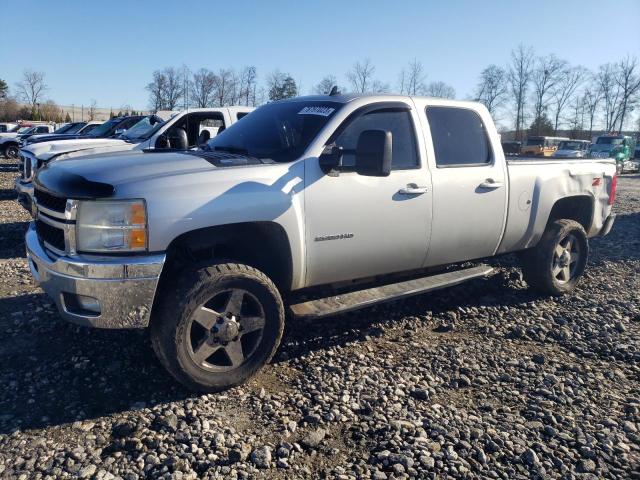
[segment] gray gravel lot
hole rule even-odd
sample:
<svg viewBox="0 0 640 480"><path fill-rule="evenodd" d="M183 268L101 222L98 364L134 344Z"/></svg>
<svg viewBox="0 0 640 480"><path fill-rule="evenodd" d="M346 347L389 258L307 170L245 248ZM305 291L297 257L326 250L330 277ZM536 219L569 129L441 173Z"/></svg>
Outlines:
<svg viewBox="0 0 640 480"><path fill-rule="evenodd" d="M12 185L16 164L0 159L0 477L13 478L367 478L640 478L640 175L620 178L617 208L619 217L610 236L593 240L588 273L574 295L557 299L539 296L527 290L511 256L498 260L496 275L444 291L317 322L289 325L277 357L249 384L220 395L194 395L172 382L156 361L145 332L91 330L63 323L49 301L30 279L21 238L29 217L13 199Z"/></svg>

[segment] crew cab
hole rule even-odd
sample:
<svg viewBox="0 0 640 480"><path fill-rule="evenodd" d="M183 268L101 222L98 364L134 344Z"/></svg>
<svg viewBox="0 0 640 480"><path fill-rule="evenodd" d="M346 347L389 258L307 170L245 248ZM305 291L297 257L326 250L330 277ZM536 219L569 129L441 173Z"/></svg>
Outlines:
<svg viewBox="0 0 640 480"><path fill-rule="evenodd" d="M186 110L175 115L166 122L156 115L145 116L128 129L114 138L101 138L90 135L86 139L79 138L72 141L38 143L21 149L21 175L16 179L15 184L19 203L28 210L32 211L33 176L36 170L51 161L124 151L141 151L149 149L163 149L184 150L205 144L208 140L253 110L253 107L222 107L218 108L199 108ZM101 126L93 131L99 133Z"/></svg>
<svg viewBox="0 0 640 480"><path fill-rule="evenodd" d="M20 144L23 138L36 134L52 133L55 129L55 125L49 124L38 124L25 129L20 129L10 132L0 133L0 151L5 157L15 159L13 158L18 158L18 155Z"/></svg>
<svg viewBox="0 0 640 480"><path fill-rule="evenodd" d="M333 94L296 98L266 104L193 151L126 152L53 162L40 169L34 180L37 217L26 233L27 256L33 277L53 299L65 320L98 328L149 328L154 349L164 367L178 380L193 390L218 391L244 382L271 358L279 345L287 310L292 320L337 314L487 276L493 270L481 260L518 251L526 281L540 291L557 296L573 291L586 267L590 237L607 234L612 227L617 173L614 160L505 159L498 134L488 110L479 103L406 96Z"/></svg>

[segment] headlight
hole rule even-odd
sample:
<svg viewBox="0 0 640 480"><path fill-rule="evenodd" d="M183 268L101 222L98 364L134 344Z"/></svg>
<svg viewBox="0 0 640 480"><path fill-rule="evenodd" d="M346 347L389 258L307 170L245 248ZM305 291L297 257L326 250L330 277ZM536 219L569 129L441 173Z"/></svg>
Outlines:
<svg viewBox="0 0 640 480"><path fill-rule="evenodd" d="M126 252L143 251L147 249L147 223L146 208L144 200L127 200L125 201L83 201L79 202L76 226L76 238L77 250L83 252L103 252L122 251Z"/></svg>

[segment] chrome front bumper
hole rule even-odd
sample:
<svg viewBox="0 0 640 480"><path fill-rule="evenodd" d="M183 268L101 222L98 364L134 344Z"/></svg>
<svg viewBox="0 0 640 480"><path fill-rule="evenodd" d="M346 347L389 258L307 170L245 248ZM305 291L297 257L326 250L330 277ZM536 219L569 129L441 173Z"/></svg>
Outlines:
<svg viewBox="0 0 640 480"><path fill-rule="evenodd" d="M68 321L82 325L100 328L143 328L148 326L156 290L162 269L166 258L164 254L96 260L77 259L68 257L53 257L41 246L32 221L27 232L25 241L30 270L35 280L55 302L61 315Z"/></svg>
<svg viewBox="0 0 640 480"><path fill-rule="evenodd" d="M20 178L16 178L14 185L14 188L17 193L17 199L18 203L26 209L33 216L35 216L35 205L33 200L34 196L34 188L32 182L22 182Z"/></svg>

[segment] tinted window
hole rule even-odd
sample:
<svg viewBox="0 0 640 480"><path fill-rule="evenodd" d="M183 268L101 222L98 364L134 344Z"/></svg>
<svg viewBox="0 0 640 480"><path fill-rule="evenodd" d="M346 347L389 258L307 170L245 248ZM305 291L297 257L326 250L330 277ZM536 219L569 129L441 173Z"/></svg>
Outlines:
<svg viewBox="0 0 640 480"><path fill-rule="evenodd" d="M262 159L268 159L278 162L290 162L300 157L318 133L342 105L336 102L312 101L299 100L275 102L263 106L217 135L207 143L206 149L226 151L244 154Z"/></svg>
<svg viewBox="0 0 640 480"><path fill-rule="evenodd" d="M343 166L355 166L355 155L358 139L361 133L366 130L383 130L392 132L392 169L416 168L419 164L417 153L415 135L412 120L409 112L398 110L381 110L371 112L360 116L351 121L341 134L336 138L335 145L343 148Z"/></svg>
<svg viewBox="0 0 640 480"><path fill-rule="evenodd" d="M433 107L425 109L430 126L434 147L437 166L475 165L482 164L487 164L491 162L491 153L485 128L479 115L473 111L468 109L451 107Z"/></svg>

